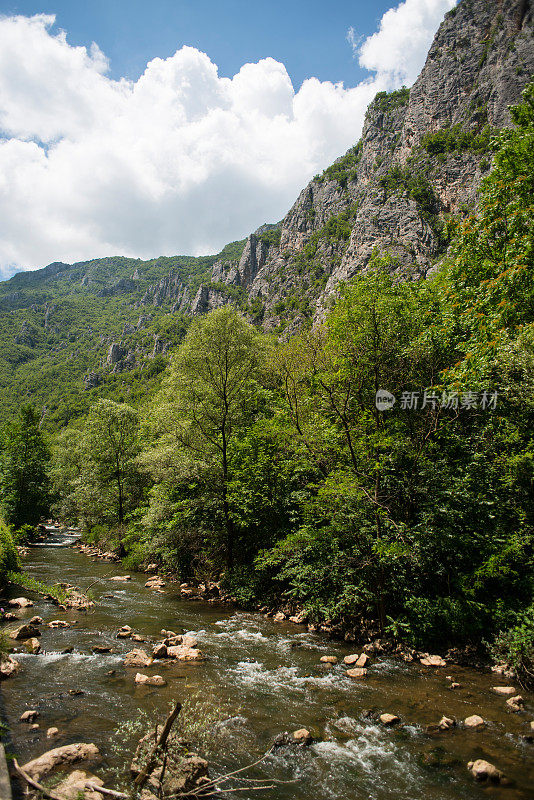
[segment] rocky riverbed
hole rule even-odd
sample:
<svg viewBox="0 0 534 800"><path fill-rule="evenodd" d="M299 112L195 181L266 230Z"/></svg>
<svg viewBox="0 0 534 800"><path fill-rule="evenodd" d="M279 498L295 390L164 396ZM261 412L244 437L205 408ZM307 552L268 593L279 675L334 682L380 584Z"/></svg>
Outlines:
<svg viewBox="0 0 534 800"><path fill-rule="evenodd" d="M276 800L372 798L376 800L433 798L441 800L487 797L526 800L534 797L533 698L507 676L467 668L439 659L419 658L409 663L372 647L358 648L348 643L330 642L292 622L239 612L213 601L185 599L178 585L164 579L147 584L147 575L122 575L119 565L91 560L74 548L31 548L24 560L27 573L47 583L59 580L90 590L96 603L91 608L60 610L44 598L19 590L4 602L25 594L34 604L15 608L17 619L5 623L11 631L26 625L33 627L31 638L13 640L19 667L1 686L19 761L22 765L55 748L76 744L95 745L102 757L94 772L108 787L119 789L128 786L130 762L139 738L139 727L132 724L143 712L145 724L163 720L174 700L184 703L184 733L199 740L199 754L206 757L213 777L253 762L277 743L271 754L254 769L253 778L286 781L261 794ZM258 792L244 792L239 795L257 798ZM299 733L299 747L292 739Z"/></svg>

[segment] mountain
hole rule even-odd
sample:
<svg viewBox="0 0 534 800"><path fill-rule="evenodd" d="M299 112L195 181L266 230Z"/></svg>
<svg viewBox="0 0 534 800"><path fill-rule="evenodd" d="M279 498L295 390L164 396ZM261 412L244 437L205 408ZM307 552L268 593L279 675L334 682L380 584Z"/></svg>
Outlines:
<svg viewBox="0 0 534 800"><path fill-rule="evenodd" d="M0 284L0 405L8 415L25 399L43 408L45 424L55 427L84 412L95 396L126 397L130 403L156 389L167 351L180 340L190 317L233 301L255 322L285 338L321 313L339 283L367 267L374 253L389 257L391 270L404 279L421 277L437 267L447 252L454 221L473 208L481 180L491 167L491 135L509 122L508 106L519 101L521 92L534 73L532 0L464 0L445 17L436 35L424 67L413 88L379 93L369 107L360 141L305 187L281 223L264 225L242 242L231 243L215 256L161 258L148 261L116 257L69 265L56 263L35 272L22 273Z"/></svg>

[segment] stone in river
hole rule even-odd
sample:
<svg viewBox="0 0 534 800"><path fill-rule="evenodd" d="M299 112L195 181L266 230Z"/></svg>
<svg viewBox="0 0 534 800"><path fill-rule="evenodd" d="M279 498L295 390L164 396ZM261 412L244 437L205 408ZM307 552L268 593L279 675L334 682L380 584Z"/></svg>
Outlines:
<svg viewBox="0 0 534 800"><path fill-rule="evenodd" d="M379 720L386 726L392 726L396 725L400 723L400 718L396 715L394 715L389 713L385 713L380 715Z"/></svg>
<svg viewBox="0 0 534 800"><path fill-rule="evenodd" d="M511 686L496 686L492 687L493 691L501 695L514 695L516 691L516 688Z"/></svg>
<svg viewBox="0 0 534 800"><path fill-rule="evenodd" d="M13 657L9 656L0 655L0 680L4 680L17 674L20 668L20 664Z"/></svg>
<svg viewBox="0 0 534 800"><path fill-rule="evenodd" d="M152 653L154 658L158 658L159 659L167 657L167 647L165 643L161 642L154 646Z"/></svg>
<svg viewBox="0 0 534 800"><path fill-rule="evenodd" d="M119 630L116 635L116 638L130 638L133 632L131 627L127 625L123 625Z"/></svg>
<svg viewBox="0 0 534 800"><path fill-rule="evenodd" d="M187 635L187 634L182 637L181 638L181 644L186 647L195 648L197 647L198 643L197 639L192 635Z"/></svg>
<svg viewBox="0 0 534 800"><path fill-rule="evenodd" d="M166 682L161 675L148 676L141 673L137 673L135 677L135 683L138 684L148 685L155 686L165 686Z"/></svg>
<svg viewBox="0 0 534 800"><path fill-rule="evenodd" d="M25 624L10 632L10 638L16 640L21 640L33 638L41 635L41 631L36 627L29 624Z"/></svg>
<svg viewBox="0 0 534 800"><path fill-rule="evenodd" d="M485 721L481 716L477 715L471 715L464 720L465 727L472 728L479 728L485 726Z"/></svg>
<svg viewBox="0 0 534 800"><path fill-rule="evenodd" d="M304 746L311 744L313 740L311 733L305 728L302 728L292 732L292 736L294 741Z"/></svg>
<svg viewBox="0 0 534 800"><path fill-rule="evenodd" d="M71 624L69 622L62 620L53 620L46 625L50 628L61 628L65 629L71 627Z"/></svg>
<svg viewBox="0 0 534 800"><path fill-rule="evenodd" d="M69 764L76 764L82 762L95 762L100 760L100 754L98 748L93 743L77 743L55 748L30 761L23 765L23 770L33 779L37 781L57 767Z"/></svg>
<svg viewBox="0 0 534 800"><path fill-rule="evenodd" d="M28 622L28 624L33 625L42 625L43 621L42 617L38 616L33 616Z"/></svg>
<svg viewBox="0 0 534 800"><path fill-rule="evenodd" d="M101 779L89 774L82 770L75 770L54 787L54 794L63 800L101 800L106 796L87 787L94 786L103 787L104 785Z"/></svg>
<svg viewBox="0 0 534 800"><path fill-rule="evenodd" d="M180 645L173 647L167 647L167 657L176 659L182 661L204 660L204 655L199 649L191 648Z"/></svg>
<svg viewBox="0 0 534 800"><path fill-rule="evenodd" d="M22 608L31 607L35 604L27 598L23 597L18 597L20 598L15 598L8 601L9 606L17 608Z"/></svg>
<svg viewBox="0 0 534 800"><path fill-rule="evenodd" d="M331 664L337 664L339 659L335 656L331 655L325 655L320 658L320 662L322 663Z"/></svg>
<svg viewBox="0 0 534 800"><path fill-rule="evenodd" d="M517 695L506 700L507 706L514 712L518 712L523 710L524 704L524 699L521 695Z"/></svg>
<svg viewBox="0 0 534 800"><path fill-rule="evenodd" d="M422 665L434 667L446 667L446 662L441 656L437 655L428 655L420 659L420 662Z"/></svg>
<svg viewBox="0 0 534 800"><path fill-rule="evenodd" d="M25 646L28 651L32 654L38 654L41 650L41 645L38 639L33 637L25 642Z"/></svg>
<svg viewBox="0 0 534 800"><path fill-rule="evenodd" d="M350 666L356 663L360 657L359 654L352 654L344 657L343 662L348 666Z"/></svg>
<svg viewBox="0 0 534 800"><path fill-rule="evenodd" d="M47 738L53 738L59 734L59 729L56 727L49 727L46 734Z"/></svg>
<svg viewBox="0 0 534 800"><path fill-rule="evenodd" d="M363 678L367 675L368 671L366 668L357 667L355 668L349 669L346 671L346 675L352 678L359 679Z"/></svg>
<svg viewBox="0 0 534 800"><path fill-rule="evenodd" d="M438 724L440 729L443 730L448 730L456 725L455 719L444 716L443 716Z"/></svg>
<svg viewBox="0 0 534 800"><path fill-rule="evenodd" d="M467 767L476 780L493 784L503 784L507 782L506 778L503 772L490 763L483 759L478 759L468 763Z"/></svg>
<svg viewBox="0 0 534 800"><path fill-rule="evenodd" d="M123 576L114 576L109 578L109 580L117 582L124 582L132 580L130 575L125 575Z"/></svg>
<svg viewBox="0 0 534 800"><path fill-rule="evenodd" d="M40 712L34 709L32 710L27 710L20 716L19 720L20 722L33 723L36 717L40 716Z"/></svg>
<svg viewBox="0 0 534 800"><path fill-rule="evenodd" d="M113 648L111 646L101 645L95 645L92 649L95 654L108 653L109 653L113 652Z"/></svg>
<svg viewBox="0 0 534 800"><path fill-rule="evenodd" d="M286 614L282 612L279 612L274 615L273 620L275 622L282 622L286 620L287 619Z"/></svg>
<svg viewBox="0 0 534 800"><path fill-rule="evenodd" d="M134 649L126 654L124 661L124 667L142 667L151 666L153 659L144 650L140 649Z"/></svg>

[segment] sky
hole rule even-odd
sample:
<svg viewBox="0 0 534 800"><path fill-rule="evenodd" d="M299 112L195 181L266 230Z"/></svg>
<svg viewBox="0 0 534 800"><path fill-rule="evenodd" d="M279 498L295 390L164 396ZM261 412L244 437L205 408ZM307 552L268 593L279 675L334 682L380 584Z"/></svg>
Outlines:
<svg viewBox="0 0 534 800"><path fill-rule="evenodd" d="M307 181L358 141L367 105L377 92L412 84L424 63L429 46L441 20L457 0L405 0L398 2L271 0L268 4L241 0L51 0L0 1L0 277L56 261L69 262L116 254L145 258L161 255L213 253L265 223L281 220Z"/></svg>

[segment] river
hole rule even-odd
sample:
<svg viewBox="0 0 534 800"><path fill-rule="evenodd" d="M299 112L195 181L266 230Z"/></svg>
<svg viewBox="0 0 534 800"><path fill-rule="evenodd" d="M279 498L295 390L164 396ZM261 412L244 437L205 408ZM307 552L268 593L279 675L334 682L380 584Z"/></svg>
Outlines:
<svg viewBox="0 0 534 800"><path fill-rule="evenodd" d="M24 571L44 582L66 581L85 589L90 586L97 605L87 612L59 612L51 603L20 590L11 594L32 596L36 605L18 613L23 620L37 614L47 620L62 619L74 624L65 630L43 627L41 655L17 654L23 668L18 676L1 684L16 749L21 763L55 746L80 741L95 742L106 760L95 772L116 789L124 779L133 741L122 723L137 717L141 709L153 719L165 717L172 699L190 699L197 712L211 717L212 711L223 719L207 737L206 752L214 775L251 763L267 750L280 732L307 727L319 740L310 747L291 751L283 747L271 755L253 772L257 777L293 781L264 792L240 792L245 800L264 796L270 800L462 800L491 797L495 800L531 800L534 796L534 745L522 739L534 717L533 697L524 693L525 713L509 713L505 701L490 688L511 682L494 675L450 665L441 670L385 658L373 660L366 680L356 681L346 676L343 665L325 666L318 661L323 654L337 655L339 660L356 649L344 643L328 642L293 624L276 624L260 616L206 603L181 600L178 585L168 584L163 595L144 588L147 576L133 573L128 583L110 582L109 576L122 573L120 566L91 560L72 547L33 547L24 561ZM143 670L123 668L123 655L135 646L150 649L163 629L195 633L208 660L198 663L158 662ZM513 785L488 789L476 783L466 768L467 761L483 757L504 771ZM445 715L461 720L476 712L489 722L483 730L467 730L460 725L449 731L429 735L425 728ZM392 730L365 717L366 708L400 715L403 725ZM168 685L160 688L135 685L135 672L163 675ZM115 638L118 627L127 624L148 639L145 645ZM17 720L25 709L38 709L39 730ZM55 725L61 733L53 741L46 739L46 729ZM114 648L111 654L92 654L95 644ZM462 686L451 691L449 675Z"/></svg>

